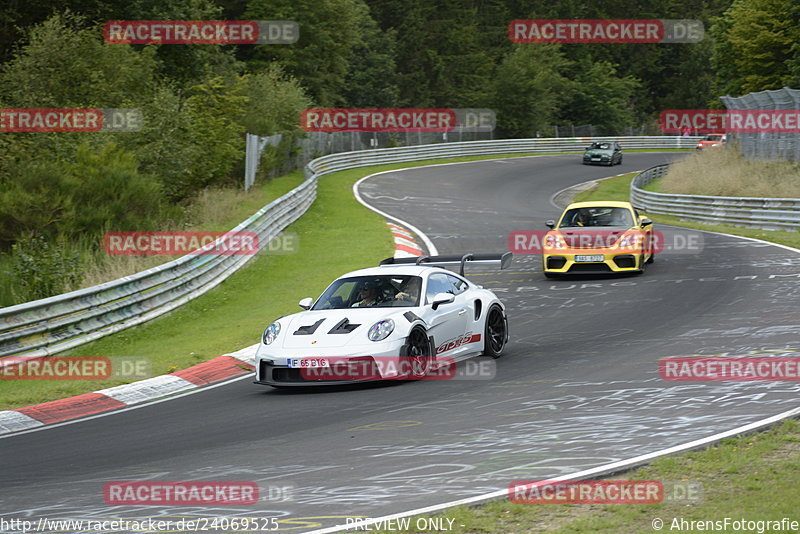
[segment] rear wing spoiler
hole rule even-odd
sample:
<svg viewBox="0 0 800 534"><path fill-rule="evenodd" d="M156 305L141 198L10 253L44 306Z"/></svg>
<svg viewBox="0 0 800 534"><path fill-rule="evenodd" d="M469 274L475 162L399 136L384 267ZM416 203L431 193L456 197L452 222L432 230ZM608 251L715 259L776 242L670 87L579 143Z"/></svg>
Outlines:
<svg viewBox="0 0 800 534"><path fill-rule="evenodd" d="M499 254L476 254L470 253L462 255L450 255L428 256L401 258L386 258L380 262L379 266L410 264L432 266L459 266L459 274L464 275L465 264L498 265L500 269L506 269L511 263L513 255L511 251Z"/></svg>

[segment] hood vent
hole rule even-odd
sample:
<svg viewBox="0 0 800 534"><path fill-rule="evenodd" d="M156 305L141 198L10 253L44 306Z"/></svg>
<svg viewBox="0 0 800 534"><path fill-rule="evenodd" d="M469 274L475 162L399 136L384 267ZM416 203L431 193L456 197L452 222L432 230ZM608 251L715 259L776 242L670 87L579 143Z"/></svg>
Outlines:
<svg viewBox="0 0 800 534"><path fill-rule="evenodd" d="M331 329L328 333L331 334L348 334L360 326L360 324L351 324L347 318L344 318Z"/></svg>
<svg viewBox="0 0 800 534"><path fill-rule="evenodd" d="M299 327L297 331L294 332L294 335L312 335L316 330L324 321L324 319L321 319L311 325Z"/></svg>

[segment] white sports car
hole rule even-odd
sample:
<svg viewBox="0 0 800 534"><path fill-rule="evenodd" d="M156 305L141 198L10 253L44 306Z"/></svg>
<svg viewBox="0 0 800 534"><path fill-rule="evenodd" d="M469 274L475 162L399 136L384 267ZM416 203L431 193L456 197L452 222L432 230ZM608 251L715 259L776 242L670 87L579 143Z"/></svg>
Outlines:
<svg viewBox="0 0 800 534"><path fill-rule="evenodd" d="M264 332L255 357L256 368L255 383L276 387L310 385L326 385L376 380L422 379L441 366L481 354L496 358L501 355L508 339L508 325L504 306L494 293L467 280L463 275L465 264L493 264L505 268L510 264L512 254L508 252L503 254L469 254L462 256L439 256L412 258L387 258L377 267L351 272L334 281L316 301L306 297L298 303L305 311L282 317L270 324ZM459 274L443 269L447 266L460 265Z"/></svg>

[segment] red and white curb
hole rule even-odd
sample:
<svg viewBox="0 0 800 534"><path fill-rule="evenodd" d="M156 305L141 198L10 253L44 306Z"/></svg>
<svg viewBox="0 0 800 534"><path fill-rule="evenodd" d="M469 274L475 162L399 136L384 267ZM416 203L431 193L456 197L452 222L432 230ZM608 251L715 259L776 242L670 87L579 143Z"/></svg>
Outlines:
<svg viewBox="0 0 800 534"><path fill-rule="evenodd" d="M405 228L393 223L386 222L392 232L395 244L395 258L416 257L425 255L422 249L417 243L413 234Z"/></svg>
<svg viewBox="0 0 800 534"><path fill-rule="evenodd" d="M0 435L13 433L93 415L155 400L166 396L188 391L250 373L255 369L253 363L257 344L236 352L217 357L197 365L176 372L80 395L7 411L0 411Z"/></svg>

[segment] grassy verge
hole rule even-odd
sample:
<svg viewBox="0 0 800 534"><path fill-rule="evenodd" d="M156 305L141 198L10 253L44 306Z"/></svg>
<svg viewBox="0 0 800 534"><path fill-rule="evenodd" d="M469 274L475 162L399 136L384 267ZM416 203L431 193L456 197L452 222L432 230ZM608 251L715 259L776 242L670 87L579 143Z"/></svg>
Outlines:
<svg viewBox="0 0 800 534"><path fill-rule="evenodd" d="M683 220L677 217L665 215L647 213L648 217L658 223L680 226L690 228L731 234L760 239L785 245L800 248L800 232L782 231L773 231L717 224L709 224ZM629 173L621 176L606 179L601 181L592 189L578 193L573 201L615 200L630 201L630 182L637 173ZM646 189L661 193L662 184L661 180L657 180L648 185Z"/></svg>
<svg viewBox="0 0 800 534"><path fill-rule="evenodd" d="M800 196L800 163L785 160L747 159L738 149L708 149L685 157L671 165L669 172L662 180L663 192L719 196L796 198Z"/></svg>
<svg viewBox="0 0 800 534"><path fill-rule="evenodd" d="M653 480L671 483L700 484L701 490L691 502L666 502L643 505L624 504L608 505L562 504L516 504L504 499L475 508L461 507L446 511L440 517L454 519L452 531L462 534L513 533L517 534L550 533L610 533L657 532L653 527L655 518L664 521L662 531L694 532L713 529L676 527L672 521L723 521L727 516L734 520L780 520L785 517L800 522L797 512L800 495L800 426L796 420L788 420L763 433L727 439L705 450L657 459L647 466L612 478L627 480ZM727 532L744 532L728 526ZM772 529L773 532L787 532L791 530ZM421 532L416 529L403 532Z"/></svg>
<svg viewBox="0 0 800 534"><path fill-rule="evenodd" d="M261 255L219 286L168 315L77 348L63 354L76 356L143 357L149 361L154 376L185 368L256 343L265 326L275 318L298 310L297 303L304 296L318 296L332 280L350 270L372 265L393 253L393 240L381 217L360 205L352 196L351 185L363 176L380 171L442 163L453 163L499 158L494 155L420 161L360 168L328 175L320 179L317 200L303 216L286 230L299 235L299 252L291 255ZM128 381L116 379L104 381L4 381L0 393L0 410L20 407L119 385ZM282 192L296 186L303 179L298 172L269 182L259 194L263 196L231 208L231 222L225 228L232 227Z"/></svg>
<svg viewBox="0 0 800 534"><path fill-rule="evenodd" d="M304 177L301 170L268 181L255 187L249 192L230 188L205 190L198 195L185 210L181 221L167 221L159 229L165 231L222 231L231 229L263 206L286 193L301 183ZM92 286L139 272L173 260L175 256L106 255L102 246L97 248L96 238L87 238L71 243L69 251L78 254L81 259L81 280L75 286L64 288L68 291ZM18 296L13 293L14 278L10 275L14 262L9 254L0 254L0 307L9 306L19 303Z"/></svg>

